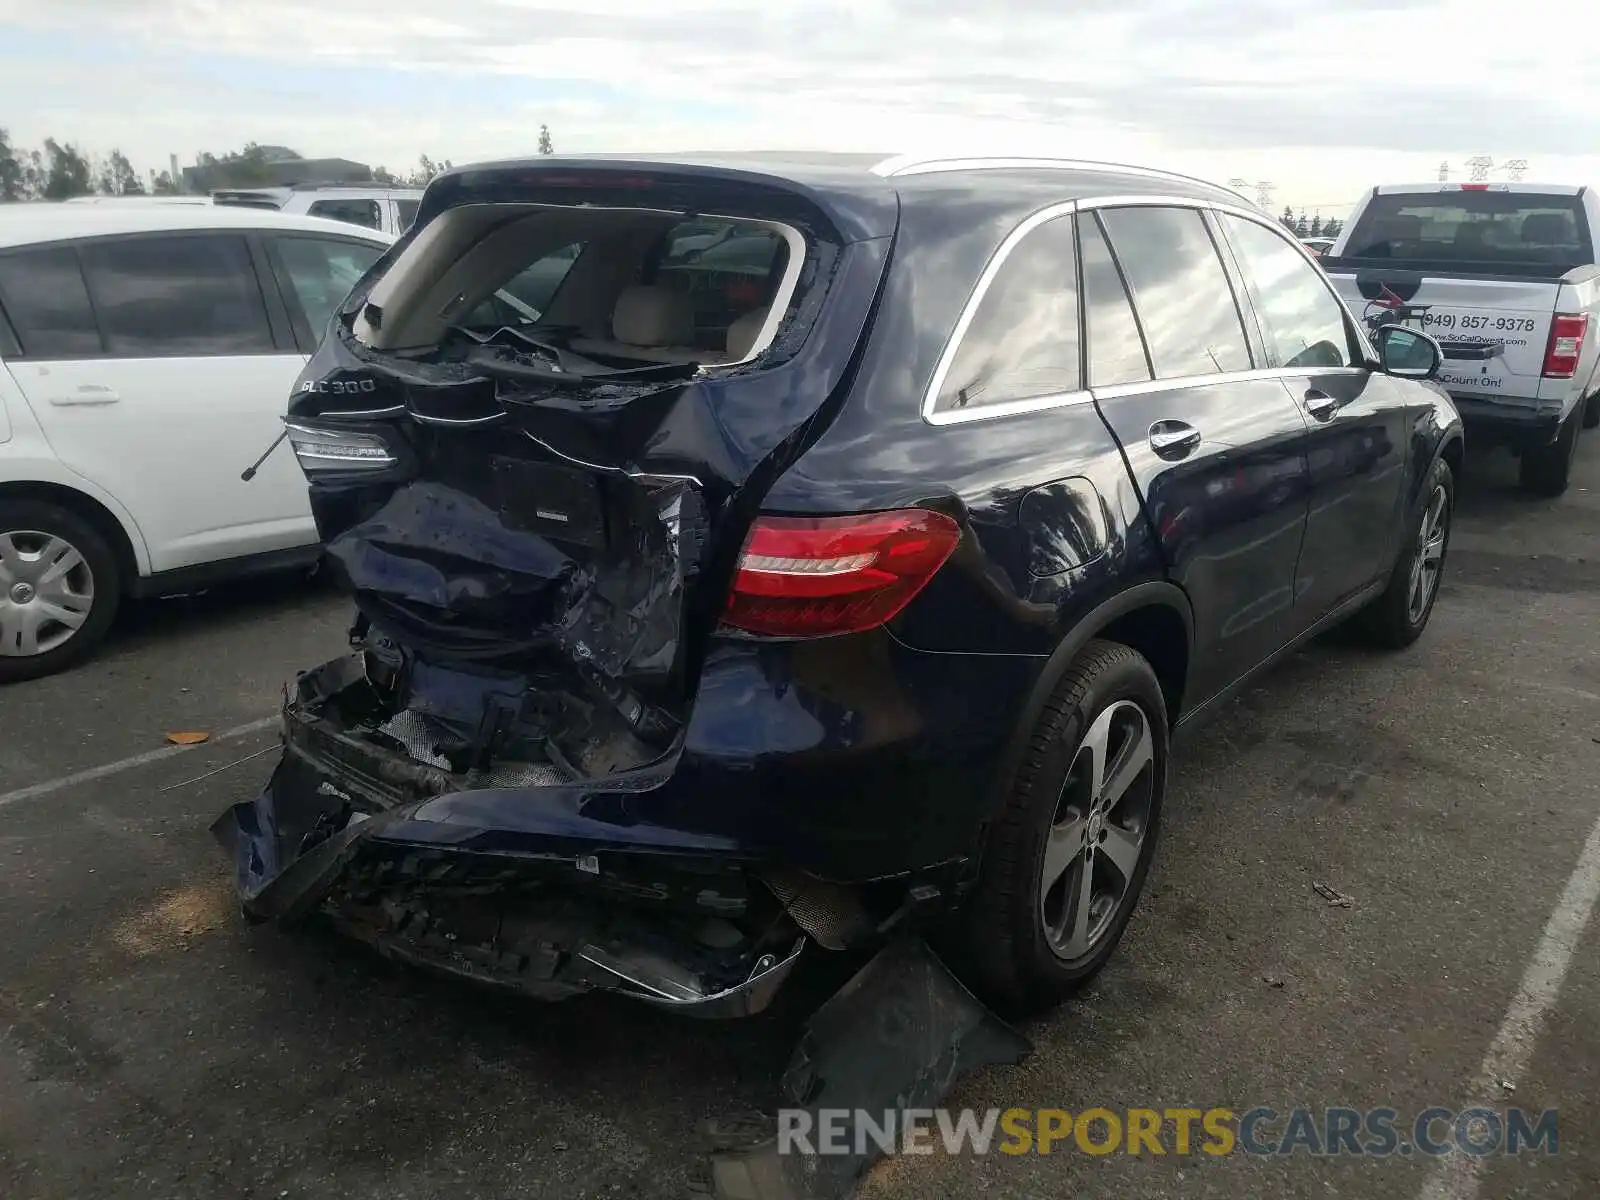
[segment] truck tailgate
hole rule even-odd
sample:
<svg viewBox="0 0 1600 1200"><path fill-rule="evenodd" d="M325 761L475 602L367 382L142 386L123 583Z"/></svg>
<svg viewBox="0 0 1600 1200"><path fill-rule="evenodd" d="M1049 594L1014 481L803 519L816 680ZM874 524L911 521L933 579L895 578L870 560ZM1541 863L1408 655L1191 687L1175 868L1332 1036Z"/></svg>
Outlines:
<svg viewBox="0 0 1600 1200"><path fill-rule="evenodd" d="M1329 276L1340 294L1370 332L1383 324L1403 324L1425 330L1441 343L1447 360L1438 381L1453 392L1532 397L1539 393L1551 322L1560 284L1547 280L1535 281L1450 278L1412 272L1364 268L1352 273L1340 272Z"/></svg>

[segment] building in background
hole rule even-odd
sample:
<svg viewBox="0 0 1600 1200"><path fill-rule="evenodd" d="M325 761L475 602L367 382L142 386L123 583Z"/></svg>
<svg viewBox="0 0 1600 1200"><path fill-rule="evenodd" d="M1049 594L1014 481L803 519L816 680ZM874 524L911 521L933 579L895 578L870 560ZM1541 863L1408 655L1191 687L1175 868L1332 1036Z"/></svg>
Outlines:
<svg viewBox="0 0 1600 1200"><path fill-rule="evenodd" d="M373 169L364 163L338 158L303 159L282 147L253 147L245 155L232 155L220 159L205 155L196 165L183 168L181 185L184 192L204 194L222 188L261 187L285 187L300 184L368 183L373 181Z"/></svg>

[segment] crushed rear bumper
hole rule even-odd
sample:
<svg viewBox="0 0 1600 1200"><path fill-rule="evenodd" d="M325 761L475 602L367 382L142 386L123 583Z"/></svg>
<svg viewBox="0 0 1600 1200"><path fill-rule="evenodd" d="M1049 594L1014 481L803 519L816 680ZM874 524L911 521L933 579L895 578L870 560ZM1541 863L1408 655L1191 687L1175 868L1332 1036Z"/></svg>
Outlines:
<svg viewBox="0 0 1600 1200"><path fill-rule="evenodd" d="M248 919L292 924L317 913L391 958L550 1000L602 989L693 1016L738 1017L766 1008L812 938L787 912L792 905L826 942L852 914L839 911L852 897L829 894L836 911L817 914L817 898L760 863L758 853L723 836L594 816L592 783L509 789L452 790L461 783L446 772L369 744L320 715L313 700L345 682L350 660L337 660L302 677L283 707L283 755L262 793L225 811L211 829L233 858L240 903Z"/></svg>

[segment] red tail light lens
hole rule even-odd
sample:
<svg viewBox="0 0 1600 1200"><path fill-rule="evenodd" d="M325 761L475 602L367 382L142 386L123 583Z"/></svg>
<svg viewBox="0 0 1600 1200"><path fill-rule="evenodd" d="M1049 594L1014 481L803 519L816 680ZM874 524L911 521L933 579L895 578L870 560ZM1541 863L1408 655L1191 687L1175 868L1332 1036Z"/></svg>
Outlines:
<svg viewBox="0 0 1600 1200"><path fill-rule="evenodd" d="M1588 314L1558 314L1553 317L1542 371L1543 377L1561 379L1570 378L1576 373L1589 321Z"/></svg>
<svg viewBox="0 0 1600 1200"><path fill-rule="evenodd" d="M770 636L813 637L859 632L877 627L896 616L928 582L954 551L960 537L960 526L948 516L928 510L912 509L861 515L810 518L768 516L757 519L744 546L723 622L737 629Z"/></svg>

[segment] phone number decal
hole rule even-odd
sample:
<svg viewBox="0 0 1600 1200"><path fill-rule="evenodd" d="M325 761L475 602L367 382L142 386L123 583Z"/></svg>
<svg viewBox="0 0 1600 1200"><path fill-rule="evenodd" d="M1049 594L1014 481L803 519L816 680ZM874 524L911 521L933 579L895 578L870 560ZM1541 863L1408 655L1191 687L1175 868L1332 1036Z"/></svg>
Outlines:
<svg viewBox="0 0 1600 1200"><path fill-rule="evenodd" d="M1504 332L1534 332L1538 322L1532 318L1484 316L1480 315L1426 312L1420 315L1423 325L1447 329L1478 330L1490 330Z"/></svg>

